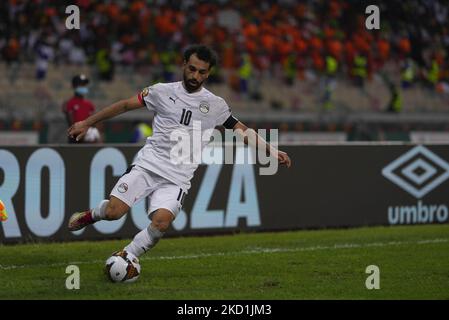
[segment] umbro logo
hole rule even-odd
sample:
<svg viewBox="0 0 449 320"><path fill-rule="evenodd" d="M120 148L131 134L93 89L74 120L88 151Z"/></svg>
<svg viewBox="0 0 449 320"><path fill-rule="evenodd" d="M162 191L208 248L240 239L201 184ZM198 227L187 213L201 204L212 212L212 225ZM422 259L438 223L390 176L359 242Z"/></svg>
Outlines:
<svg viewBox="0 0 449 320"><path fill-rule="evenodd" d="M449 178L449 163L444 160L423 146L417 146L404 154L382 169L382 175L389 180L415 197L419 199L437 187Z"/></svg>

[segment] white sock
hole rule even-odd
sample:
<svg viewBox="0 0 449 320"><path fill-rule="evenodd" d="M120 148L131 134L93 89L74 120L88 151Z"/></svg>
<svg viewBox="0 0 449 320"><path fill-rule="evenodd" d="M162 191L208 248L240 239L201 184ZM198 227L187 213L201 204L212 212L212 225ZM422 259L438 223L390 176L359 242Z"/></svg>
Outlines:
<svg viewBox="0 0 449 320"><path fill-rule="evenodd" d="M92 216L93 220L97 221L102 220L106 218L106 207L109 202L109 200L102 200L97 207L92 210Z"/></svg>
<svg viewBox="0 0 449 320"><path fill-rule="evenodd" d="M150 226L144 229L137 234L136 235L133 240L129 245L123 249L137 257L138 257L145 253L156 245L157 243L164 234L164 233L155 228L150 224Z"/></svg>

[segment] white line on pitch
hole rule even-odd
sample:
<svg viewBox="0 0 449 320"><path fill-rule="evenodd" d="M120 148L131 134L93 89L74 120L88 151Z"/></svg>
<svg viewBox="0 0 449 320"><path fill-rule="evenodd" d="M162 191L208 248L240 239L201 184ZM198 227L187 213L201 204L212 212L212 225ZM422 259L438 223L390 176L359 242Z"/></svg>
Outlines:
<svg viewBox="0 0 449 320"><path fill-rule="evenodd" d="M225 256L246 255L254 254L273 253L296 252L308 251L329 250L343 249L360 248L380 247L417 244L419 245L428 244L445 243L449 241L449 238L438 238L434 239L414 241L395 241L383 242L363 243L359 244L355 243L348 243L336 244L329 246L315 246L295 248L270 248L256 247L246 250L231 252L220 252L173 256L145 257L140 258L140 261L161 260L171 260L194 259ZM89 261L75 261L64 263L42 264L16 265L0 265L1 270L21 269L28 268L51 267L65 267L69 265L96 264L104 263L105 260L91 260Z"/></svg>

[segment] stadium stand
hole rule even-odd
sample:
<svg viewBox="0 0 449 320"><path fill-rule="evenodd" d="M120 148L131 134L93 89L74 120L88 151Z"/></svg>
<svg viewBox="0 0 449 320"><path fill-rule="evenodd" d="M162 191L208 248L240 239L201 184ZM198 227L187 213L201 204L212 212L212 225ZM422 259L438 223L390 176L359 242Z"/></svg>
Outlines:
<svg viewBox="0 0 449 320"><path fill-rule="evenodd" d="M179 78L178 67L183 62L180 53L190 43L206 43L216 49L220 57L220 65L207 86L226 99L239 116L272 126L288 122L287 129L302 127L297 124L310 115L318 122L329 113L346 118L355 113L371 114L371 120L377 114L399 114L425 114L435 120L444 120L449 110L449 45L448 8L443 0L423 1L414 0L403 2L371 1L381 8L381 30L366 30L365 25L365 5L359 1L309 1L300 3L288 0L268 1L142 1L102 1L78 0L73 2L81 8L81 30L66 30L65 25L65 4L42 0L27 1L9 0L0 2L0 53L0 117L4 129L12 129L14 121L59 122L62 118L60 110L63 102L71 93L70 78L81 71L93 79L89 98L100 108L116 100L136 94L141 88L157 81L171 81ZM137 112L129 117L139 118L143 115ZM438 129L445 130L445 125L439 125Z"/></svg>

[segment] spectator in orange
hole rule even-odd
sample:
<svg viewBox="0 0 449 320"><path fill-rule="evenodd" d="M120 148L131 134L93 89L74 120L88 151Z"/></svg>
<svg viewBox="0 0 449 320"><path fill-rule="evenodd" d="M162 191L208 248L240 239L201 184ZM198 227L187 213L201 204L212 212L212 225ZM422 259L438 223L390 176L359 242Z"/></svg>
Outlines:
<svg viewBox="0 0 449 320"><path fill-rule="evenodd" d="M342 47L341 42L335 39L329 39L327 43L327 50L331 56L332 56L337 60L339 61L341 57L342 53Z"/></svg>
<svg viewBox="0 0 449 320"><path fill-rule="evenodd" d="M384 38L382 38L377 41L377 45L379 57L380 58L382 62L385 62L387 60L388 60L390 53L390 43Z"/></svg>
<svg viewBox="0 0 449 320"><path fill-rule="evenodd" d="M18 60L19 56L20 49L20 45L16 37L12 37L7 43L6 47L4 49L3 56L6 62L9 63L13 62Z"/></svg>
<svg viewBox="0 0 449 320"><path fill-rule="evenodd" d="M341 16L342 8L342 4L341 2L336 0L332 0L329 4L329 17L332 19L338 18Z"/></svg>
<svg viewBox="0 0 449 320"><path fill-rule="evenodd" d="M257 37L258 35L258 28L256 24L252 23L244 23L243 29L243 33L246 38Z"/></svg>
<svg viewBox="0 0 449 320"><path fill-rule="evenodd" d="M294 50L300 54L304 54L307 50L307 42L303 39L300 37L296 37L294 41Z"/></svg>
<svg viewBox="0 0 449 320"><path fill-rule="evenodd" d="M233 43L230 41L228 41L224 44L223 49L222 59L221 66L225 69L235 69L236 65L236 61L235 50Z"/></svg>
<svg viewBox="0 0 449 320"><path fill-rule="evenodd" d="M138 15L139 12L145 8L145 3L143 1L139 0L137 1L135 1L130 4L130 12L135 15Z"/></svg>
<svg viewBox="0 0 449 320"><path fill-rule="evenodd" d="M399 40L398 47L401 59L405 58L411 51L411 45L409 39L405 37L404 37Z"/></svg>
<svg viewBox="0 0 449 320"><path fill-rule="evenodd" d="M263 34L260 39L262 46L266 51L270 53L273 51L276 41L276 40L274 36L268 33L267 34Z"/></svg>
<svg viewBox="0 0 449 320"><path fill-rule="evenodd" d="M228 37L226 30L224 28L217 26L213 29L213 36L215 43L223 43L225 42L227 37Z"/></svg>
<svg viewBox="0 0 449 320"><path fill-rule="evenodd" d="M323 48L323 43L321 39L318 36L314 35L310 40L310 47L315 51L321 51Z"/></svg>
<svg viewBox="0 0 449 320"><path fill-rule="evenodd" d="M255 40L251 39L246 39L245 46L247 52L251 54L255 53L257 50L257 44Z"/></svg>
<svg viewBox="0 0 449 320"><path fill-rule="evenodd" d="M362 52L366 52L370 51L370 43L366 36L360 33L353 35L354 46L357 51Z"/></svg>
<svg viewBox="0 0 449 320"><path fill-rule="evenodd" d="M344 52L344 56L346 65L347 65L348 75L352 76L351 69L352 71L354 59L356 54L356 51L353 42L350 40L346 40L344 44L344 49L343 47Z"/></svg>
<svg viewBox="0 0 449 320"><path fill-rule="evenodd" d="M320 52L319 52L315 50L311 54L311 56L314 68L316 69L316 71L320 72L324 70L324 60Z"/></svg>
<svg viewBox="0 0 449 320"><path fill-rule="evenodd" d="M107 11L110 18L114 21L118 21L120 17L120 10L119 6L115 3L111 2L107 7Z"/></svg>
<svg viewBox="0 0 449 320"><path fill-rule="evenodd" d="M280 57L280 61L283 62L283 60L293 52L293 47L291 43L285 38L278 40L276 48L278 53Z"/></svg>

